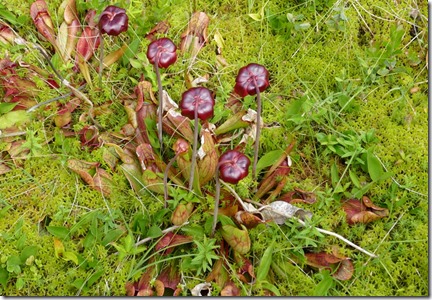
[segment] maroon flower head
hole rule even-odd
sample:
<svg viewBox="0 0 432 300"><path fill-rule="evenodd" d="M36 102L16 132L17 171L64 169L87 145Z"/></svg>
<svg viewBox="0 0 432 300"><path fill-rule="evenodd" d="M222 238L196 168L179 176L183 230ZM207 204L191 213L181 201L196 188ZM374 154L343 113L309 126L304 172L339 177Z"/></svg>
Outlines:
<svg viewBox="0 0 432 300"><path fill-rule="evenodd" d="M261 93L263 91L269 86L269 74L267 70L264 66L254 63L250 64L241 68L238 73L236 80L236 84L234 88L235 92L241 96L241 97L245 97L247 95L256 95L256 85Z"/></svg>
<svg viewBox="0 0 432 300"><path fill-rule="evenodd" d="M229 150L219 157L219 175L222 180L229 183L236 184L242 179L248 175L248 170L250 163L249 158L240 152L233 150Z"/></svg>
<svg viewBox="0 0 432 300"><path fill-rule="evenodd" d="M191 88L182 94L182 98L180 102L180 106L182 115L194 120L195 110L197 110L197 114L198 118L204 121L213 116L214 110L215 101L210 90L206 88L202 87L194 87L196 88Z"/></svg>
<svg viewBox="0 0 432 300"><path fill-rule="evenodd" d="M160 68L167 68L172 64L176 62L177 58L176 49L177 49L174 43L168 38L162 38L156 40L149 44L147 52L147 57L151 64L157 63Z"/></svg>
<svg viewBox="0 0 432 300"><path fill-rule="evenodd" d="M111 5L106 7L104 11L101 13L98 24L101 35L102 34L106 33L111 36L117 36L128 29L128 17L125 10L121 8L116 6Z"/></svg>

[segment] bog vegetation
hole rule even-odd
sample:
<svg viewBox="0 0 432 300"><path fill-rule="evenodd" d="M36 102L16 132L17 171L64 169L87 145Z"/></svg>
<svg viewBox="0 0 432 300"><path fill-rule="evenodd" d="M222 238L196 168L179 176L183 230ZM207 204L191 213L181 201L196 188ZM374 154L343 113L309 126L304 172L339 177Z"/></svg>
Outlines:
<svg viewBox="0 0 432 300"><path fill-rule="evenodd" d="M428 296L428 188L427 131L428 114L427 5L413 1L300 0L286 1L138 1L14 0L0 2L0 294L12 296L122 296L205 295L248 296L271 295L296 296Z"/></svg>

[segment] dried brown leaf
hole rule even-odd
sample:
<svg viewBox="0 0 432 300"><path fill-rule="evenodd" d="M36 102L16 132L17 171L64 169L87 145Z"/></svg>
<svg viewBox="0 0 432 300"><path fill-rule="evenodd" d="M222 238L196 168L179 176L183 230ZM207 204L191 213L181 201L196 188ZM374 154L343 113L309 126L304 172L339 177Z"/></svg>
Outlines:
<svg viewBox="0 0 432 300"><path fill-rule="evenodd" d="M189 52L193 56L197 55L198 53L208 40L207 34L207 30L210 20L208 16L203 12L195 12L192 16L188 24L188 28L186 30L181 36L181 41L180 48L182 52Z"/></svg>

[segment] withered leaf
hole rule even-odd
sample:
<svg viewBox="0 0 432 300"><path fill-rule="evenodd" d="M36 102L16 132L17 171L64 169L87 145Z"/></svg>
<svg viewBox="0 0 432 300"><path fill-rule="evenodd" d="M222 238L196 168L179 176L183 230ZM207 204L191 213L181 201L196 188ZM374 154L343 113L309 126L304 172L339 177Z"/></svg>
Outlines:
<svg viewBox="0 0 432 300"><path fill-rule="evenodd" d="M167 288L174 291L176 290L179 283L180 283L181 277L180 272L171 266L167 266L169 267L164 268L157 278L158 280L159 281L163 283L165 291Z"/></svg>
<svg viewBox="0 0 432 300"><path fill-rule="evenodd" d="M294 188L294 191L288 192L278 197L278 200L285 201L292 204L303 202L304 203L312 204L316 202L316 197L314 193L312 192L305 191L298 188Z"/></svg>
<svg viewBox="0 0 432 300"><path fill-rule="evenodd" d="M347 221L350 226L357 223L362 223L366 224L381 218L388 216L388 209L379 207L373 204L371 200L368 197L364 196L361 200L355 199L350 199L344 202L342 206L347 216Z"/></svg>
<svg viewBox="0 0 432 300"><path fill-rule="evenodd" d="M168 32L169 28L169 24L166 21L162 21L158 23L157 22L156 26L151 29L148 34L145 35L145 39L146 38L150 41L154 41L157 37L156 38L156 34L165 34Z"/></svg>
<svg viewBox="0 0 432 300"><path fill-rule="evenodd" d="M244 211L239 211L235 214L235 218L238 223L243 225L247 228L250 229L256 227L258 224L265 223L265 221L263 221L262 216L258 213L256 214Z"/></svg>
<svg viewBox="0 0 432 300"><path fill-rule="evenodd" d="M182 52L190 52L191 56L196 56L202 47L204 46L208 39L207 34L207 30L210 20L208 16L203 12L195 12L192 16L188 24L188 27L186 31L182 33L181 38L181 43L180 48Z"/></svg>
<svg viewBox="0 0 432 300"><path fill-rule="evenodd" d="M229 275L224 265L223 260L218 260L213 266L212 270L209 274L206 279L206 282L210 282L213 281L219 286L224 286L228 279Z"/></svg>

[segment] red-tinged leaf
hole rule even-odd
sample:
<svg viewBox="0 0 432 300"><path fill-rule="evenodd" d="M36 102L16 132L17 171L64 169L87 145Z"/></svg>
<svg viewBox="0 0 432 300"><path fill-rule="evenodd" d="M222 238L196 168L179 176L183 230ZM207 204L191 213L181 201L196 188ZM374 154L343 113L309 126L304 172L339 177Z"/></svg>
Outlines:
<svg viewBox="0 0 432 300"><path fill-rule="evenodd" d="M347 221L350 226L357 223L362 223L366 224L381 218L388 216L388 209L379 207L373 204L371 200L365 196L361 200L355 199L350 199L344 202L342 206L347 216Z"/></svg>
<svg viewBox="0 0 432 300"><path fill-rule="evenodd" d="M251 244L251 243L247 229L242 225L243 230L241 230L231 225L225 225L223 226L222 227L222 236L226 242L230 245L232 249L240 254L244 254L248 252L249 252Z"/></svg>
<svg viewBox="0 0 432 300"><path fill-rule="evenodd" d="M78 65L78 61L87 62L91 58L100 44L100 37L98 29L96 26L95 20L96 10L89 10L86 15L85 19L88 25L84 27L81 35L78 40L76 47L76 57L75 59ZM77 64L76 66L76 71L77 69Z"/></svg>
<svg viewBox="0 0 432 300"><path fill-rule="evenodd" d="M164 190L163 185L164 187L163 177L149 169L147 169L142 172L140 188L141 190L146 189L155 193L160 194L164 194Z"/></svg>
<svg viewBox="0 0 432 300"><path fill-rule="evenodd" d="M92 187L100 192L106 196L109 196L111 192L112 180L112 176L103 169L98 167L94 176L93 177L93 185Z"/></svg>
<svg viewBox="0 0 432 300"><path fill-rule="evenodd" d="M174 249L173 248L173 247L184 244L189 243L193 241L193 238L189 236L179 235L181 234L175 234L171 232L169 232L156 244L155 249L157 251L164 249L166 249L163 254L166 255L170 254Z"/></svg>
<svg viewBox="0 0 432 300"><path fill-rule="evenodd" d="M94 149L99 147L102 145L102 141L99 136L99 131L97 127L93 125L89 126L86 126L81 129L78 134L79 134L81 143L81 146L91 148L89 149Z"/></svg>
<svg viewBox="0 0 432 300"><path fill-rule="evenodd" d="M192 16L188 24L188 27L185 32L182 33L181 37L181 41L180 48L182 52L189 52L192 56L196 56L198 53L208 40L207 33L207 29L209 24L210 18L203 12L195 12Z"/></svg>
<svg viewBox="0 0 432 300"><path fill-rule="evenodd" d="M179 271L174 268L171 267L171 266L167 266L169 267L164 268L157 278L159 281L163 283L165 290L170 289L174 292L179 284L181 280L181 275Z"/></svg>
<svg viewBox="0 0 432 300"><path fill-rule="evenodd" d="M306 263L311 266L315 267L319 269L326 269L332 272L332 276L340 280L349 280L352 276L354 272L354 267L350 259L345 257L338 257L334 255L323 252L318 253L306 253L305 255L306 259Z"/></svg>
<svg viewBox="0 0 432 300"><path fill-rule="evenodd" d="M72 112L79 106L81 102L79 98L74 98L63 105L58 109L57 114L54 118L55 125L60 128L61 128L69 124L72 119Z"/></svg>
<svg viewBox="0 0 432 300"><path fill-rule="evenodd" d="M54 27L50 15L48 11L48 6L44 0L35 0L30 7L30 15L36 27L41 34L57 49L58 49L56 41Z"/></svg>
<svg viewBox="0 0 432 300"><path fill-rule="evenodd" d="M74 159L70 159L67 163L68 167L77 174L91 187L106 195L110 195L110 187L112 183L112 177L106 171L99 167L99 163L97 162L91 163L93 162L88 162Z"/></svg>
<svg viewBox="0 0 432 300"><path fill-rule="evenodd" d="M0 21L0 42L6 44L11 43L9 44L13 44L16 36L10 26Z"/></svg>
<svg viewBox="0 0 432 300"><path fill-rule="evenodd" d="M332 274L333 277L339 280L349 280L352 276L354 272L354 266L352 261L350 260L352 259L346 259L342 260L338 268L335 273Z"/></svg>
<svg viewBox="0 0 432 300"><path fill-rule="evenodd" d="M237 271L237 276L242 282L250 284L254 281L256 277L254 272L254 268L250 260L246 258L242 255L235 253L234 258L237 263L240 267Z"/></svg>
<svg viewBox="0 0 432 300"><path fill-rule="evenodd" d="M163 282L157 279L153 282L154 288L156 292L156 296L163 296L165 291L165 287Z"/></svg>
<svg viewBox="0 0 432 300"><path fill-rule="evenodd" d="M240 290L231 280L230 282L225 285L225 286L221 291L221 296L235 297L240 296Z"/></svg>
<svg viewBox="0 0 432 300"><path fill-rule="evenodd" d="M12 170L9 166L4 163L6 162L0 161L0 175L6 174L8 172Z"/></svg>
<svg viewBox="0 0 432 300"><path fill-rule="evenodd" d="M179 226L186 222L189 218L192 212L194 207L193 203L186 203L188 204L179 203L173 213L171 218L171 222L175 225Z"/></svg>

